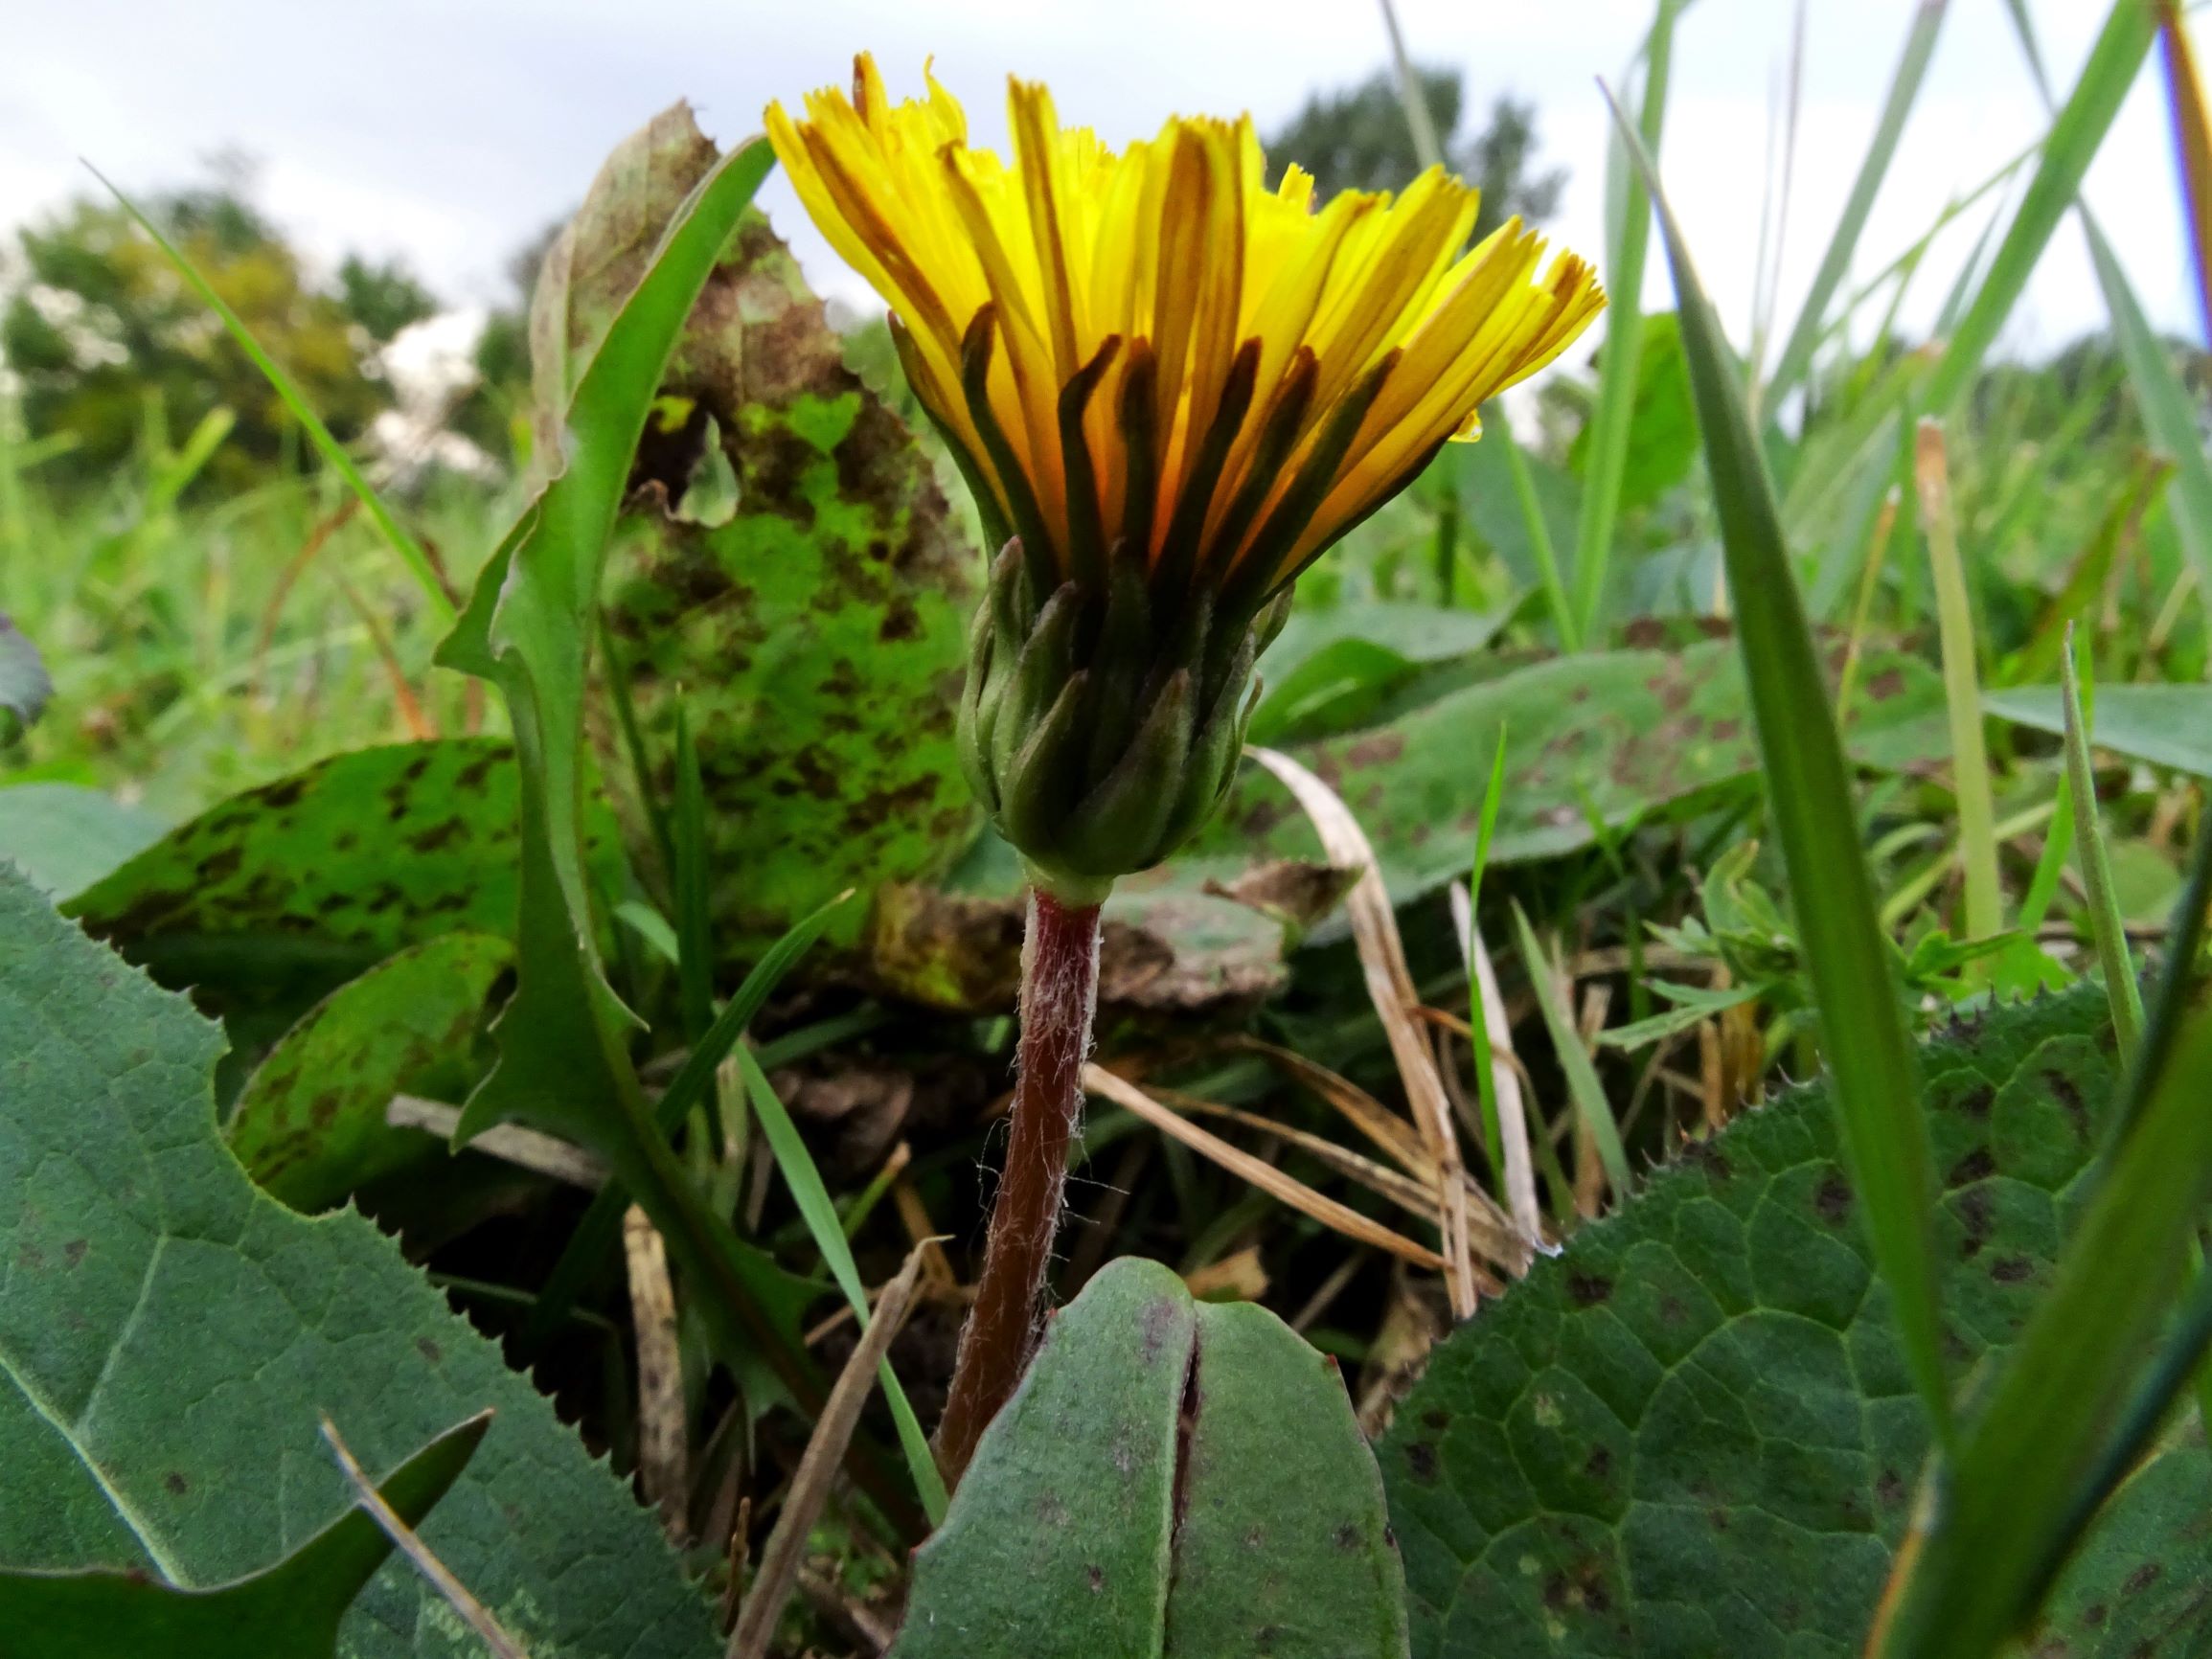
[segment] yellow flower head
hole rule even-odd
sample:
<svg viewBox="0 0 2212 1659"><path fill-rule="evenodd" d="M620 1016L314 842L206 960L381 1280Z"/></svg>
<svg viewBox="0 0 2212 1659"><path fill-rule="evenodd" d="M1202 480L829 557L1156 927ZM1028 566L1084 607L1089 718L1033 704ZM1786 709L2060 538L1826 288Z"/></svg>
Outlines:
<svg viewBox="0 0 2212 1659"><path fill-rule="evenodd" d="M900 352L916 393L955 449L994 534L1020 535L1035 575L1100 591L1111 567L1139 560L1156 604L1204 591L1220 613L1248 615L1420 469L1448 437L1475 435L1477 405L1554 359L1604 305L1590 265L1568 252L1542 265L1543 240L1513 220L1469 250L1478 193L1433 168L1398 194L1345 192L1315 210L1311 177L1293 165L1271 191L1250 120L1179 119L1116 153L1086 129L1061 127L1042 84L1010 81L1014 163L969 146L964 108L929 75L927 99L892 104L871 57L856 58L852 99L832 88L809 96L803 123L772 104L765 117L773 146L817 226L894 309Z"/></svg>

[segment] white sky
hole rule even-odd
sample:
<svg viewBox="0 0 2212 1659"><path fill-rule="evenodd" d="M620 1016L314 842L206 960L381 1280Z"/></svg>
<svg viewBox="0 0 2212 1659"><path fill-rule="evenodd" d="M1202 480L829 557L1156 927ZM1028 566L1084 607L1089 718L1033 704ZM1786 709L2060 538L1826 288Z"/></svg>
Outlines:
<svg viewBox="0 0 2212 1659"><path fill-rule="evenodd" d="M1296 110L1310 90L1352 83L1386 62L1387 43L1372 0L8 0L0 66L0 228L21 223L90 185L80 155L138 191L194 177L198 158L231 148L260 160L262 201L321 260L349 249L403 257L452 305L498 303L509 252L577 200L611 143L666 102L689 96L708 131L726 143L757 129L764 102L847 77L855 49L874 49L897 96L919 88L923 57L969 105L979 137L1003 144L1003 76L1010 71L1049 80L1064 120L1090 122L1111 142L1150 132L1169 112L1252 110L1265 132ZM1771 107L1790 38L1790 0L1697 0L1680 26L1662 166L1704 278L1739 336L1748 324ZM1572 170L1555 235L1600 257L1607 116L1593 79L1618 80L1653 12L1652 0L1398 0L1414 57L1462 68L1474 110L1507 88L1537 101L1544 158ZM2045 120L1999 0L1953 0L1935 61L1862 246L1857 274L1868 275L2041 130ZM1784 290L1789 316L1856 174L1915 0L1809 0L1804 101ZM2155 320L2199 334L2155 54L2090 175L2087 193ZM2080 234L2069 222L2044 261L2006 340L2014 350L2047 351L2104 321ZM2063 96L2108 10L2102 0L2034 0L2032 9ZM777 178L764 200L824 292L861 297ZM1966 228L1923 276L1918 311L1929 314L1975 231ZM1664 271L1654 258L1650 298L1665 305Z"/></svg>

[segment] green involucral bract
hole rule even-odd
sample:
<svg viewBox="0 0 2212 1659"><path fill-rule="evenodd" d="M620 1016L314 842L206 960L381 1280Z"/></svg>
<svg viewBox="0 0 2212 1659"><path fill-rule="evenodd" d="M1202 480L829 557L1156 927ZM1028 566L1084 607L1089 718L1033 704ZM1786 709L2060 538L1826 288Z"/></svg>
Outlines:
<svg viewBox="0 0 2212 1659"><path fill-rule="evenodd" d="M992 565L988 595L972 625L958 731L962 768L998 830L1021 854L1034 879L1066 902L1097 903L1117 877L1158 865L1214 814L1235 778L1252 708L1253 665L1287 617L1291 595L1286 588L1253 620L1216 616L1204 595L1174 610L1156 602L1141 569L1114 560L1103 593L1069 581L1042 595L1017 538L1008 543Z"/></svg>

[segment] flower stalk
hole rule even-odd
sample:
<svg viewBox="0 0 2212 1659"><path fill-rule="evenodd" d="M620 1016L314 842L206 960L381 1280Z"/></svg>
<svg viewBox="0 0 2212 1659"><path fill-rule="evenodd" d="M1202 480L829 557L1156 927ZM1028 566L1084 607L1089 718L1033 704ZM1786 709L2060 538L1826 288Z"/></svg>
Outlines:
<svg viewBox="0 0 2212 1659"><path fill-rule="evenodd" d="M1063 904L1043 889L1033 889L1024 946L1017 1070L1007 1153L992 1218L974 1305L961 1339L948 1398L934 1445L948 1486L958 1485L984 1429L1011 1396L1027 1367L1039 1328L1038 1311L1060 1212L1068 1151L1081 1110L1083 1067L1090 1046L1097 990L1100 916L1097 904Z"/></svg>

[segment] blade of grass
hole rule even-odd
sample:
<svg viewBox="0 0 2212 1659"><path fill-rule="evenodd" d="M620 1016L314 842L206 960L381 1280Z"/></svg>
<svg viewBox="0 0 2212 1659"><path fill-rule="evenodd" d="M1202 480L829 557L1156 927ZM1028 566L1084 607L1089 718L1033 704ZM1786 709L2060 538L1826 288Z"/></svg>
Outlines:
<svg viewBox="0 0 2212 1659"><path fill-rule="evenodd" d="M1562 1004L1552 966L1516 900L1513 909L1520 953L1578 1116L1596 1147L1617 1203L1625 1202L1632 1191L1632 1176L1608 1098L1571 1016Z"/></svg>
<svg viewBox="0 0 2212 1659"><path fill-rule="evenodd" d="M1581 649L1582 632L1565 589L1550 530L1527 461L1515 437L1503 399L1496 399L1484 418L1485 439L1501 446L1516 502L1537 565L1547 607L1562 651L1571 652Z"/></svg>
<svg viewBox="0 0 2212 1659"><path fill-rule="evenodd" d="M1955 330L1925 392L1925 407L1939 413L1950 411L1973 384L1983 359L2006 321L2064 213L2073 205L2083 179L2150 49L2155 29L2153 9L2142 0L2116 0L2069 99L2052 123L2035 173L1974 299Z"/></svg>
<svg viewBox="0 0 2212 1659"><path fill-rule="evenodd" d="M2074 815L2078 867L2087 895L2090 928L2112 1013L2115 1034L2122 1060L2132 1060L2139 1049L2144 1022L2142 1003L2113 887L2109 864L2096 806L2087 727L2085 721L2072 626L2068 625L2061 664L2068 795L2080 806Z"/></svg>
<svg viewBox="0 0 2212 1659"><path fill-rule="evenodd" d="M1777 361L1767 394L1769 408L1796 386L1807 373L1822 334L1826 312L1848 271L1874 203L1895 157L1904 128L1927 73L1947 10L1948 0L1921 0L1869 146L1796 321Z"/></svg>
<svg viewBox="0 0 2212 1659"><path fill-rule="evenodd" d="M685 1039L696 1046L713 1023L713 920L710 908L706 800L686 705L678 698L674 723L675 776L670 826L673 860L672 882L679 953L679 992Z"/></svg>
<svg viewBox="0 0 2212 1659"><path fill-rule="evenodd" d="M741 1046L734 1052L754 1111L799 1212L832 1275L851 1305L863 1334L872 1323L867 1295L834 1204L804 1141L754 1054ZM933 1527L943 1522L949 1498L933 1453L888 1358L879 1361L878 1375L897 1426L899 1436L918 1494Z"/></svg>
<svg viewBox="0 0 2212 1659"><path fill-rule="evenodd" d="M630 692L628 670L604 608L597 618L598 645L605 668L604 680L629 767L639 807L645 818L672 887L674 879L675 855L668 810L653 787L650 760Z"/></svg>
<svg viewBox="0 0 2212 1659"><path fill-rule="evenodd" d="M1792 903L1808 960L1847 1158L1878 1264L1891 1291L1904 1356L1942 1446L1951 1438L1951 1407L1943 1361L1932 1218L1936 1186L1916 1063L1859 834L1849 775L1781 528L1772 486L1721 329L1698 279L1650 158L1636 146L1674 275L1684 352L1720 518L1724 556L1772 817L1788 866Z"/></svg>
<svg viewBox="0 0 2212 1659"><path fill-rule="evenodd" d="M1647 190L1632 167L1623 166L1619 195L1622 211L1612 224L1606 284L1608 305L1607 330L1600 352L1600 380L1578 524L1574 567L1574 605L1579 640L1594 639L1605 598L1608 565L1628 456L1641 349L1641 297L1652 216ZM1684 0L1660 0L1644 51L1646 68L1639 110L1640 143L1652 154L1659 149L1669 83L1674 32Z"/></svg>
<svg viewBox="0 0 2212 1659"><path fill-rule="evenodd" d="M1899 496L1893 486L1884 491L1862 564L1836 696L1836 717L1839 728L1848 725L1859 666L1875 594L1878 589L1898 513Z"/></svg>
<svg viewBox="0 0 2212 1659"><path fill-rule="evenodd" d="M1407 126L1418 159L1424 168L1446 165L1446 159L1420 80L1407 54L1399 21L1391 0L1379 0L1390 47L1394 75Z"/></svg>
<svg viewBox="0 0 2212 1659"><path fill-rule="evenodd" d="M2134 390L2141 418L2155 446L2175 466L2168 496L2177 530L2207 592L2212 592L2212 459L2205 454L2196 399L2183 383L2094 216L2076 199L2094 271L2110 318L2115 341ZM2183 179L2193 211L2203 198L2201 170L2212 167L2212 159L2191 148L2187 132L2204 123L2201 89L2193 74L2177 79L2169 57L2169 88L2180 135ZM2017 34L2046 102L2050 99L2037 39L2025 10L2016 4L2011 12ZM2199 262L2200 301L2212 311ZM2145 2L2141 9L2146 17L2163 9Z"/></svg>
<svg viewBox="0 0 2212 1659"><path fill-rule="evenodd" d="M801 959L852 893L832 898L795 924L765 952L693 1049L654 1108L657 1130L664 1137L673 1135L690 1112L711 1098L717 1071L790 968ZM559 1326L593 1273L609 1259L620 1236L622 1214L629 1199L617 1184L609 1183L586 1210L547 1277L518 1343L524 1357L535 1355Z"/></svg>
<svg viewBox="0 0 2212 1659"><path fill-rule="evenodd" d="M272 387L322 456L359 499L385 541L399 557L422 591L432 615L442 625L450 625L457 615L432 562L419 542L398 520L287 374L265 352L243 322L188 257L119 189L88 162L86 167L116 198L221 321L229 333Z"/></svg>
<svg viewBox="0 0 2212 1659"><path fill-rule="evenodd" d="M1494 1057L1485 1012L1481 976L1471 966L1473 919L1477 912L1497 812L1502 798L1505 753L1505 730L1501 723L1492 769L1481 808L1468 886L1470 925L1470 1031L1485 1148L1502 1200L1510 1198L1505 1182L1505 1159L1494 1071Z"/></svg>
<svg viewBox="0 0 2212 1659"><path fill-rule="evenodd" d="M1972 609L1958 548L1943 427L1939 420L1924 418L1917 430L1915 478L1933 575L1965 885L1965 938L1992 938L2003 928L1993 795L1985 742ZM1969 966L1969 973L1986 980L1993 965L1986 958Z"/></svg>

